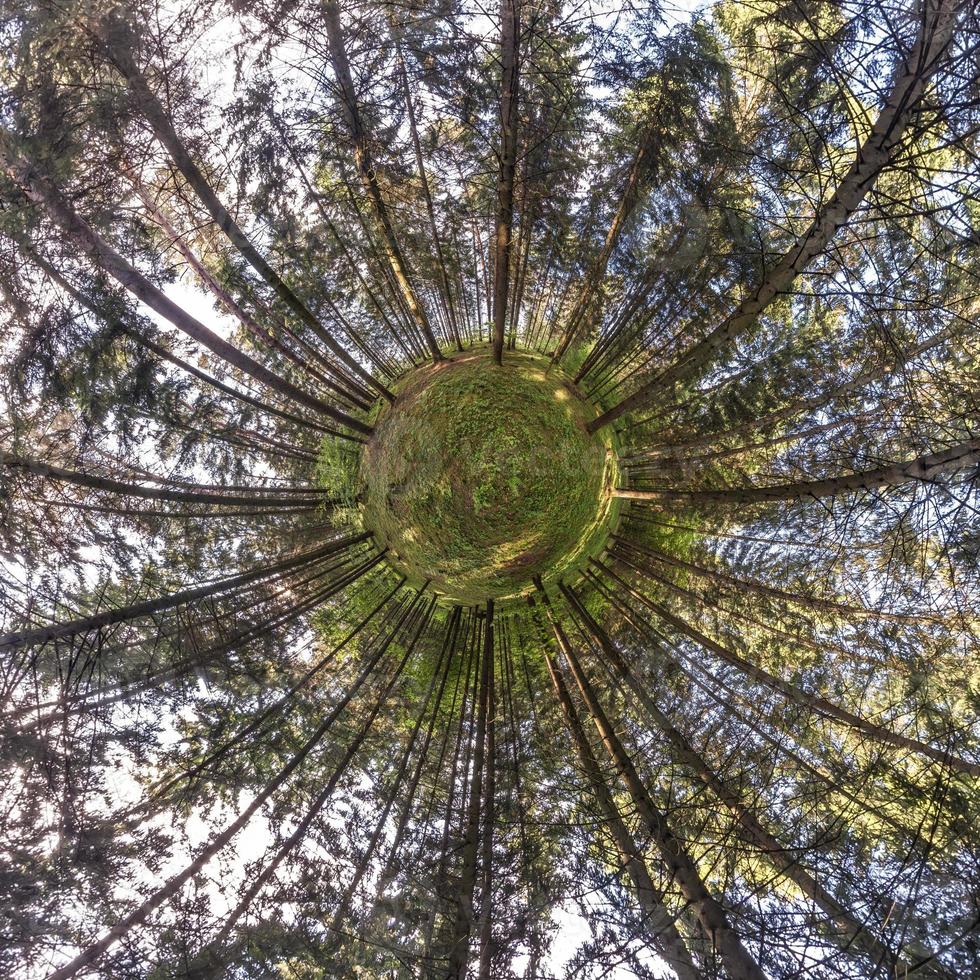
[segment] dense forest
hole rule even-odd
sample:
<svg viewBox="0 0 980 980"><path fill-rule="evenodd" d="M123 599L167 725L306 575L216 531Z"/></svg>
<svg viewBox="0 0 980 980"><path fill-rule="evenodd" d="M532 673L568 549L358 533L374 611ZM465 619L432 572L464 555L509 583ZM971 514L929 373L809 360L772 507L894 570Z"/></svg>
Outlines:
<svg viewBox="0 0 980 980"><path fill-rule="evenodd" d="M451 0L0 0L0 975L14 977L534 980L980 977L980 12L971 0L630 0L621 4Z"/></svg>

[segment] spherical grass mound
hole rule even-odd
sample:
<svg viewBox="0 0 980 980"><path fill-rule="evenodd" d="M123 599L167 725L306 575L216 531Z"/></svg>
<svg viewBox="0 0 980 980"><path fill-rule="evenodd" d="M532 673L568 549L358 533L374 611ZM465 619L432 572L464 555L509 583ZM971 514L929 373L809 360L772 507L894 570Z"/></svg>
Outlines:
<svg viewBox="0 0 980 980"><path fill-rule="evenodd" d="M459 354L444 362L416 370L399 385L395 403L382 409L361 459L359 474L363 521L394 566L416 584L429 580L433 589L451 599L467 603L518 595L530 589L535 576L551 579L598 547L609 523L612 456L602 439L587 433L586 424L597 412L545 357L508 351L501 366L495 365L486 350Z"/></svg>

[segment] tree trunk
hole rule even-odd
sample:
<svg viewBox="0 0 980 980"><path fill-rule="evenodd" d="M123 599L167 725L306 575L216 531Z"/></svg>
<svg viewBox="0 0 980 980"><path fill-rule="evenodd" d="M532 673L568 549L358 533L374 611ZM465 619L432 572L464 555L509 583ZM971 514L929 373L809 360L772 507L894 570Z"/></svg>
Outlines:
<svg viewBox="0 0 980 980"><path fill-rule="evenodd" d="M938 68L952 38L956 13L963 0L923 0L920 16L921 31L908 55L901 55L891 90L882 109L850 168L828 201L820 206L810 226L757 287L724 322L691 348L676 362L590 424L589 431L594 432L629 412L648 403L658 391L667 392L708 364L718 353L749 329L774 299L786 293L813 259L823 253L839 229L845 225L863 201L881 171L889 165L901 145L906 129L924 94L927 82Z"/></svg>
<svg viewBox="0 0 980 980"><path fill-rule="evenodd" d="M730 488L721 490L677 490L669 488L650 490L613 489L612 496L636 500L678 499L695 503L715 503L726 504L825 498L848 492L869 491L898 486L917 481L930 482L940 475L965 469L980 463L980 438L975 438L944 450L918 457L905 463L893 464L844 476L765 487Z"/></svg>
<svg viewBox="0 0 980 980"><path fill-rule="evenodd" d="M695 913L704 931L720 954L731 980L766 980L765 975L729 923L726 911L709 893L694 862L687 853L681 840L674 835L663 812L658 808L640 779L631 759L602 708L562 628L551 613L549 599L539 584L540 590L550 617L556 638L602 741L622 780L674 880Z"/></svg>
<svg viewBox="0 0 980 980"><path fill-rule="evenodd" d="M559 669L547 648L543 647L546 665L567 727L572 737L580 765L587 778L603 819L602 824L607 828L619 854L621 863L632 881L637 900L644 917L643 933L652 948L658 952L681 980L697 980L702 975L696 967L673 918L664 906L662 894L653 882L640 851L621 818L598 762L592 750ZM529 605L534 606L533 597L529 597Z"/></svg>
<svg viewBox="0 0 980 980"><path fill-rule="evenodd" d="M0 635L0 648L9 648L46 643L59 638L93 630L124 621L165 611L169 609L238 588L257 580L301 566L339 552L371 537L370 532L362 532L264 566L240 574L131 605L47 627Z"/></svg>
<svg viewBox="0 0 980 980"><path fill-rule="evenodd" d="M315 492L307 499L288 497L265 496L261 488L257 488L247 496L220 493L221 487L215 487L213 492L206 492L143 486L138 484L67 469L0 450L0 465L25 470L38 476L97 490L145 499L170 501L179 503L253 507L257 505L288 509L318 506L325 501L318 500Z"/></svg>
<svg viewBox="0 0 980 980"><path fill-rule="evenodd" d="M317 335L338 359L389 400L393 398L391 392L359 364L330 334L252 244L229 211L223 205L212 187L183 144L162 104L152 91L133 58L134 40L122 24L111 15L102 22L101 31L106 55L127 81L134 106L149 123L155 135L167 150L175 164L215 222L250 265L275 292L283 303L308 327Z"/></svg>
<svg viewBox="0 0 980 980"><path fill-rule="evenodd" d="M5 130L0 135L0 159L4 159L9 174L22 188L28 199L44 208L75 246L140 300L180 330L230 364L289 399L314 410L366 435L371 433L371 427L339 410L280 377L250 356L240 351L187 313L169 298L108 244L72 208L57 189L11 149Z"/></svg>
<svg viewBox="0 0 980 980"><path fill-rule="evenodd" d="M587 610L573 590L562 584L561 591L582 623L598 643L607 660L669 742L677 760L690 769L698 778L730 811L738 822L744 839L764 853L771 863L823 911L838 931L832 933L832 937L845 951L853 947L865 953L879 964L887 964L890 972L900 976L908 972L911 964L900 959L874 936L858 918L839 902L802 867L793 853L762 826L755 812L710 767L704 758L658 707L645 687L639 682L606 632Z"/></svg>
<svg viewBox="0 0 980 980"><path fill-rule="evenodd" d="M484 624L483 651L481 661L480 693L473 752L471 781L464 842L461 852L462 871L457 894L457 908L452 945L450 949L447 980L465 980L469 958L469 947L474 925L474 898L477 874L477 865L486 752L486 738L493 657L493 626L494 602L488 599Z"/></svg>
<svg viewBox="0 0 980 980"><path fill-rule="evenodd" d="M921 617L898 613L890 613L794 593L764 585L756 581L732 576L685 561L654 549L640 545L615 534L611 536L617 548L624 547L634 552L691 573L700 578L708 579L730 587L738 592L768 597L806 607L812 610L819 610L839 615L870 617L890 622L911 623L922 621Z"/></svg>
<svg viewBox="0 0 980 980"><path fill-rule="evenodd" d="M499 108L501 130L495 226L494 274L493 285L493 358L498 365L502 363L510 280L514 199L514 183L516 166L519 87L520 0L500 0L502 77Z"/></svg>
<svg viewBox="0 0 980 980"><path fill-rule="evenodd" d="M231 824L213 838L181 872L173 876L98 940L84 949L66 965L52 972L46 980L67 980L98 961L107 950L129 934L132 929L144 923L153 912L169 899L177 896L186 884L198 875L214 855L224 848L245 826L253 816L299 767L322 740L337 717L372 673L383 652L379 652L368 661L351 688L334 707L309 739L300 747L292 758L265 786Z"/></svg>
<svg viewBox="0 0 980 980"><path fill-rule="evenodd" d="M980 776L980 764L967 761L947 751L942 751L915 739L898 734L864 719L838 706L818 695L810 694L754 665L639 593L634 593L649 609L666 622L724 661L736 667L762 685L781 694L789 700L809 708L819 714L843 724L877 742L904 749L927 757L949 768L974 776Z"/></svg>
<svg viewBox="0 0 980 980"><path fill-rule="evenodd" d="M345 120L353 145L356 166L380 227L389 265L407 306L424 337L434 362L443 359L427 315L419 299L395 233L377 175L358 107L357 97L346 52L344 35L340 19L340 8L335 0L324 0L323 17L329 45L331 63L340 91L340 98Z"/></svg>
<svg viewBox="0 0 980 980"><path fill-rule="evenodd" d="M367 717L345 751L343 756L324 787L317 795L303 818L278 850L273 858L252 881L242 897L226 919L211 945L218 948L225 942L232 929L254 900L261 889L271 878L282 862L303 838L312 823L334 791L341 777L368 736L381 709L412 655L418 640L428 622L436 601L433 596L426 611L419 619L418 626L391 676L385 683ZM379 654L384 654L402 626L401 621L380 649ZM219 977L226 975L223 968L224 964L219 964L219 970L208 971L208 975ZM372 673L379 660L372 658ZM331 714L335 717L339 712L335 709Z"/></svg>

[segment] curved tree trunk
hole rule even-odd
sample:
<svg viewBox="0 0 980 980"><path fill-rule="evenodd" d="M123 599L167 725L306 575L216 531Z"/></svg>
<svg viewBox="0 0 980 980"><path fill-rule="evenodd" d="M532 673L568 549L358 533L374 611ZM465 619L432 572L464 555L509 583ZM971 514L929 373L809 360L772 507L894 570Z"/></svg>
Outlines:
<svg viewBox="0 0 980 980"><path fill-rule="evenodd" d="M240 351L183 310L99 236L97 232L75 212L58 190L10 147L6 131L0 133L0 156L12 178L21 186L28 199L41 206L62 229L70 241L102 269L153 310L180 330L230 364L289 399L314 410L366 435L372 431L371 427L339 410L280 377L250 356Z"/></svg>
<svg viewBox="0 0 980 980"><path fill-rule="evenodd" d="M743 838L764 853L770 862L823 911L837 931L832 933L833 939L843 948L855 947L867 953L876 963L888 965L890 971L900 976L909 971L911 963L900 959L870 932L864 924L826 890L798 861L791 851L763 827L753 809L713 771L704 758L656 704L645 687L639 682L606 632L590 614L572 589L562 585L561 590L580 621L600 646L608 662L631 691L672 747L675 758L690 769L705 786L728 808L739 824Z"/></svg>
<svg viewBox="0 0 980 980"><path fill-rule="evenodd" d="M664 906L662 894L653 881L640 850L623 822L603 775L602 770L593 752L557 664L545 646L544 651L545 661L565 722L573 741L580 765L586 776L603 818L603 825L608 829L620 857L621 865L632 881L637 900L644 917L643 934L681 980L698 980L701 976L673 918ZM533 597L529 597L529 605L534 606Z"/></svg>
<svg viewBox="0 0 980 980"><path fill-rule="evenodd" d="M136 181L137 192L151 216L207 289L212 293L224 309L239 322L258 343L280 354L309 376L313 382L322 385L336 395L351 408L368 410L373 399L371 393L350 380L332 364L326 362L330 373L347 382L350 387L346 387L324 374L277 337L272 331L257 322L253 316L246 312L205 266L146 189ZM288 334L288 328L280 326Z"/></svg>
<svg viewBox="0 0 980 980"><path fill-rule="evenodd" d="M356 442L364 441L362 436L338 430L299 416L233 388L218 380L159 345L138 330L130 326L109 310L75 288L62 273L36 252L30 251L27 256L79 305L112 326L117 327L130 338L159 357L218 391L257 409L263 414L267 414L304 428Z"/></svg>
<svg viewBox="0 0 980 980"><path fill-rule="evenodd" d="M688 854L681 840L674 835L663 812L657 807L638 774L629 755L608 719L563 630L551 612L549 599L538 581L538 583L556 638L602 741L665 864L696 915L704 931L718 951L731 980L766 980L765 974L745 948L738 934L729 924L727 914L719 902L710 895L693 860Z"/></svg>

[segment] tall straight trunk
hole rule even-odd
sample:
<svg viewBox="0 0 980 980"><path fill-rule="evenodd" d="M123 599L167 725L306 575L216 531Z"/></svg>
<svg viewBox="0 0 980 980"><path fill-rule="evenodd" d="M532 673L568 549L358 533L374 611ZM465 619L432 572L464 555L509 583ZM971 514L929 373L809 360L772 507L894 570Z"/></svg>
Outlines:
<svg viewBox="0 0 980 980"><path fill-rule="evenodd" d="M493 628L494 600L487 600L481 663L480 692L472 761L472 771L464 841L461 851L462 870L458 887L456 917L448 963L447 980L465 980L469 958L469 948L474 925L474 897L476 885L486 752L486 738L489 710L491 678L493 666Z"/></svg>
<svg viewBox="0 0 980 980"><path fill-rule="evenodd" d="M424 934L422 963L432 963L430 954L438 904L444 895L449 855L449 844L457 783L459 779L461 754L462 752L462 778L464 782L469 765L469 751L472 746L472 722L478 697L479 673L477 646L475 637L478 626L477 617L471 608L464 631L466 654L465 676L448 782L437 866L433 876L435 900L427 913ZM437 763L426 812L430 814L434 805L446 744ZM471 735L463 752L464 739L463 734L469 717ZM474 639L469 639L472 625ZM425 976L434 975L430 969ZM470 682L472 676L473 680L472 689ZM474 659L477 664L474 670Z"/></svg>
<svg viewBox="0 0 980 980"><path fill-rule="evenodd" d="M402 344L398 332L371 287L347 244L345 237L337 228L323 202L323 195L317 191L310 179L283 123L274 111L270 110L269 117L277 131L309 198L313 202L335 242L343 254L348 266L361 286L378 316L397 343ZM344 320L345 329L352 340L389 379L397 376L397 369L390 359L369 348L348 321ZM340 317L340 313L335 304L331 303L334 314ZM365 255L365 260L370 262L370 256Z"/></svg>
<svg viewBox="0 0 980 980"><path fill-rule="evenodd" d="M206 768L240 747L276 713L290 704L293 697L323 671L349 643L359 635L402 587L403 583L399 582L334 646L279 697L250 720L247 724L236 730L235 734L210 752L192 767L162 782L152 785L151 790L155 797L160 797L181 781L195 778L203 773ZM355 581L380 562L383 557L379 554L341 577L337 585L331 584L326 591L317 596L318 603Z"/></svg>
<svg viewBox="0 0 980 980"><path fill-rule="evenodd" d="M180 330L230 364L285 397L314 410L366 435L371 433L371 427L283 379L248 355L240 351L183 310L116 251L83 219L78 215L59 191L12 148L6 131L0 131L0 157L11 177L20 185L28 199L42 207L56 224L60 226L70 242L141 301Z"/></svg>
<svg viewBox="0 0 980 980"><path fill-rule="evenodd" d="M792 432L785 432L734 447L701 454L684 455L680 461L684 468L706 467L710 464L716 465L721 461L747 453L773 449L778 446L804 441L814 436L836 431L851 425L864 423L873 418L880 417L890 409L888 403L878 403L874 408L858 413L843 416L828 422ZM649 456L642 453L633 460L621 460L625 468L629 470L631 483L638 475L643 479L649 479L648 474L658 474L675 464L675 459L664 459L664 454L657 452Z"/></svg>
<svg viewBox="0 0 980 980"><path fill-rule="evenodd" d="M500 43L502 71L499 109L500 113L500 141L495 230L493 296L493 358L498 365L502 363L510 282L518 119L520 38L520 0L500 0L501 39Z"/></svg>
<svg viewBox="0 0 980 980"><path fill-rule="evenodd" d="M611 536L619 558L632 564L619 553L619 549L627 549L632 552L690 573L699 578L707 579L741 592L765 597L839 615L869 617L889 622L904 623L921 622L924 618L909 614L891 613L795 593L765 585L754 580L739 578L689 562L653 548L644 546L615 534Z"/></svg>
<svg viewBox="0 0 980 980"><path fill-rule="evenodd" d="M388 818L408 769L409 762L430 704L435 697L427 735L431 736L432 727L438 712L446 682L451 658L447 652L448 646L444 643L432 672L432 676L405 748L371 835L353 875L345 889L330 923L329 932L336 939L347 915L355 893L368 870L370 862L387 826ZM428 743L428 736L420 750L420 755L423 759ZM410 789L409 802L414 801L414 785Z"/></svg>
<svg viewBox="0 0 980 980"><path fill-rule="evenodd" d="M669 368L641 386L632 394L590 424L589 429L594 432L629 412L646 404L659 392L666 392L691 377L755 324L760 314L779 296L787 293L795 280L816 257L824 253L833 238L860 206L881 172L889 166L902 144L908 126L920 104L928 81L937 70L951 41L958 10L967 5L961 0L923 0L919 17L921 30L911 50L900 57L890 92L868 136L859 149L855 159L829 199L819 207L807 230L727 319L691 348Z"/></svg>
<svg viewBox="0 0 980 980"><path fill-rule="evenodd" d="M785 739L775 737L750 719L734 705L740 694L721 680L710 673L711 683L707 682L671 655L668 663L686 675L694 686L703 691L707 696L778 753L790 759L803 771L825 783L832 791L839 794L862 811L870 812L904 836L909 836L909 829L879 807L854 794L827 770L806 759L785 744ZM588 572L588 577L623 615L625 620L643 637L650 641L660 650L663 646L663 638L618 594L610 590L594 572ZM592 559L592 562L599 571L609 576L629 595L637 597L635 591L611 568ZM711 684L717 685L725 694L720 695Z"/></svg>
<svg viewBox="0 0 980 980"><path fill-rule="evenodd" d="M363 441L362 437L326 426L302 417L228 386L159 345L121 319L112 311L75 288L62 273L39 254L32 250L27 253L29 258L81 307L88 310L107 324L116 327L136 342L164 360L220 392L257 409L264 414L280 418L302 428L333 435L352 441Z"/></svg>
<svg viewBox="0 0 980 980"><path fill-rule="evenodd" d="M636 500L653 500L674 499L698 503L735 504L825 498L856 491L873 491L914 482L930 482L940 475L965 469L980 463L980 436L941 451L918 457L905 463L893 464L838 477L798 482L767 487L737 487L720 490L679 490L667 488L650 490L615 489L611 492L617 497Z"/></svg>
<svg viewBox="0 0 980 980"><path fill-rule="evenodd" d="M201 170L194 161L181 140L166 111L140 71L132 54L135 49L135 40L121 22L109 15L101 24L101 33L106 56L126 80L134 108L146 119L154 133L212 218L244 258L302 323L313 331L339 360L386 398L393 400L393 394L341 346L258 251L224 205Z"/></svg>
<svg viewBox="0 0 980 980"><path fill-rule="evenodd" d="M0 449L0 466L27 471L35 475L65 483L136 498L167 501L191 504L205 504L227 506L261 506L290 509L322 505L325 501L318 499L315 490L306 498L268 496L261 488L256 488L247 495L225 494L220 486L214 487L212 491L195 491L162 487L148 487L140 484L67 469L38 460L17 455Z"/></svg>
<svg viewBox="0 0 980 980"><path fill-rule="evenodd" d="M484 800L482 817L483 831L481 854L481 878L479 936L479 955L478 980L491 980L492 955L493 895L493 841L496 809L495 804L496 782L496 748L495 731L496 721L495 668L493 657L494 629L491 619L488 628L490 634L488 645L491 655L488 677L488 713L486 737L486 767Z"/></svg>
<svg viewBox="0 0 980 980"><path fill-rule="evenodd" d="M631 758L608 719L561 626L552 613L547 595L538 584L557 641L600 737L631 799L646 827L673 879L696 915L701 926L719 953L731 980L766 980L765 975L755 960L745 948L738 934L729 923L726 911L708 891L693 860L688 854L681 840L674 835L663 812L656 805L639 777Z"/></svg>
<svg viewBox="0 0 980 980"><path fill-rule="evenodd" d="M385 863L378 877L378 895L384 893L394 873L394 866L413 806L416 801L416 793L425 765L442 704L450 670L454 662L462 612L461 607L454 606L447 624L442 654L445 665L426 731L419 748L417 761L406 788L405 799L400 811ZM448 716L453 717L459 693L460 671L457 675ZM449 726L447 725L436 770L440 770L449 736Z"/></svg>
<svg viewBox="0 0 980 980"><path fill-rule="evenodd" d="M211 945L219 948L227 939L235 925L292 850L301 842L312 823L334 792L341 777L368 736L380 711L394 686L413 654L418 640L429 621L436 601L434 596L424 613L419 617L417 627L395 669L383 686L370 711L322 790L317 794L307 812L277 851L274 857L253 880L235 907L225 920ZM208 971L208 975L219 977L224 976L224 964L219 962L217 970ZM397 633L397 629L381 649L382 654L387 651L391 640ZM374 667L378 665L379 660L373 660Z"/></svg>
<svg viewBox="0 0 980 980"><path fill-rule="evenodd" d="M957 315L957 323L940 330L906 350L896 353L894 361L863 371L843 383L824 390L813 396L796 399L778 408L722 432L711 433L677 443L645 451L643 457L670 455L679 457L691 450L698 450L756 430L771 433L781 423L807 412L814 412L847 395L858 392L875 382L902 371L910 362L950 340L963 331L964 325L973 323L980 314L980 302L974 301ZM687 406L683 404L679 407L682 413Z"/></svg>
<svg viewBox="0 0 980 980"><path fill-rule="evenodd" d="M896 954L876 938L850 910L839 902L805 869L798 862L792 851L762 826L754 810L744 803L739 793L730 788L711 768L703 757L657 705L644 685L638 681L607 633L587 610L577 594L563 584L560 589L579 620L599 645L606 659L668 741L677 760L691 770L697 777L729 810L738 822L743 839L763 852L769 861L823 911L836 930L831 933L833 939L846 950L852 948L865 953L878 963L887 964L891 972L901 976L908 971L911 964L898 958Z"/></svg>
<svg viewBox="0 0 980 980"><path fill-rule="evenodd" d="M413 284L407 262L400 247L380 185L358 106L358 102L345 46L345 40L340 18L340 8L336 0L325 0L322 10L329 46L331 63L340 91L340 98L345 122L352 141L356 167L379 224L388 261L393 275L410 313L421 331L434 361L443 359L427 315Z"/></svg>
<svg viewBox="0 0 980 980"><path fill-rule="evenodd" d="M912 738L901 735L852 713L818 695L811 694L747 661L736 653L707 636L660 605L634 590L633 594L662 620L725 662L734 666L760 684L782 695L789 700L810 709L818 714L842 724L878 743L904 749L926 757L951 769L973 776L980 776L980 763L971 762Z"/></svg>
<svg viewBox="0 0 980 980"><path fill-rule="evenodd" d="M0 635L0 649L47 643L52 640L85 632L144 616L151 615L182 605L237 589L260 579L269 577L329 556L370 538L370 531L339 539L322 546L240 574L131 605L47 627Z"/></svg>
<svg viewBox="0 0 980 980"><path fill-rule="evenodd" d="M567 351L588 312L595 302L598 288L606 273L609 261L616 246L624 226L633 212L639 200L640 180L644 167L648 166L651 136L650 131L644 130L641 136L641 144L635 153L615 212L608 228L600 251L590 266L576 295L564 326L561 339L553 355L553 360L558 363Z"/></svg>
<svg viewBox="0 0 980 980"><path fill-rule="evenodd" d="M146 189L134 179L138 195L148 210L151 216L207 289L212 293L224 309L240 323L257 342L269 349L276 351L308 375L316 383L324 386L352 408L368 410L373 399L370 392L351 381L348 387L326 376L243 309L227 290L206 267ZM347 376L327 361L329 372L347 382ZM279 328L288 335L292 333L282 324Z"/></svg>
<svg viewBox="0 0 980 980"><path fill-rule="evenodd" d="M621 866L630 878L643 918L642 934L681 980L698 980L702 975L697 968L673 918L664 906L662 893L655 885L639 848L622 820L600 766L593 752L559 669L547 647L543 646L545 661L566 726L571 735L580 766L587 779L602 816L602 824L609 832L620 858ZM533 597L529 597L529 604L534 607Z"/></svg>
<svg viewBox="0 0 980 980"><path fill-rule="evenodd" d="M394 38L403 98L406 107L415 160L425 203L430 232L435 250L442 285L445 308L452 336L458 351L463 350L452 286L448 272L442 240L437 224L433 201L418 129L414 100L411 91L398 28L392 16L392 31Z"/></svg>

